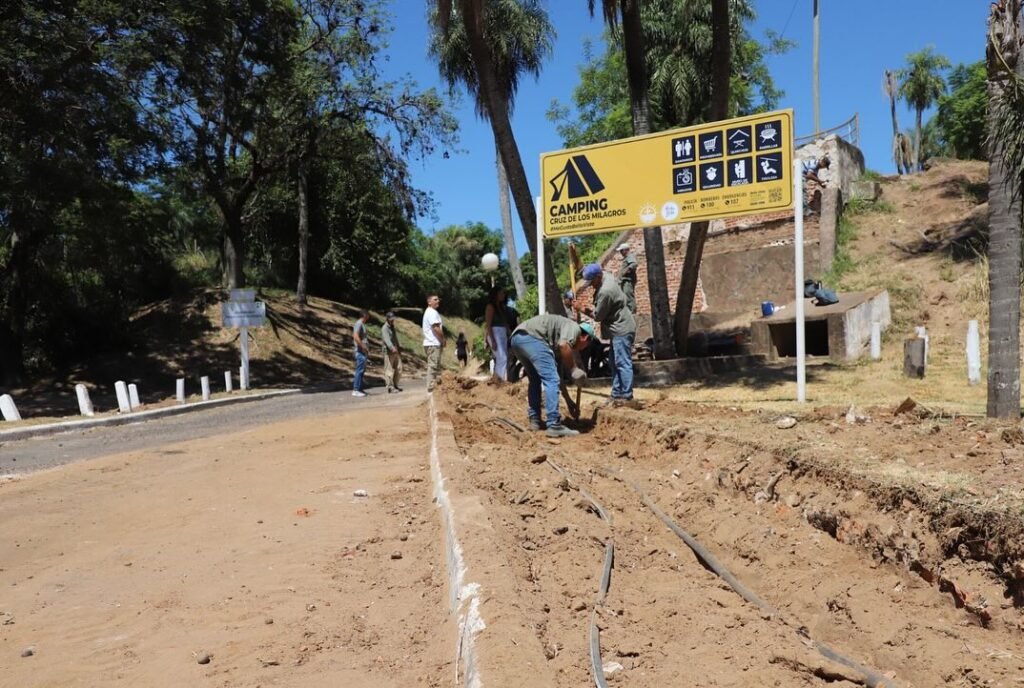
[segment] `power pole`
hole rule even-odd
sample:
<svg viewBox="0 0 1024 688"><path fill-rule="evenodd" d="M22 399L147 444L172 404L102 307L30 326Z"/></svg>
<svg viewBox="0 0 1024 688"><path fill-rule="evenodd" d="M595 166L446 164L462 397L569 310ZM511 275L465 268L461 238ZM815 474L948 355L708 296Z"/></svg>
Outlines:
<svg viewBox="0 0 1024 688"><path fill-rule="evenodd" d="M812 78L814 130L815 134L821 131L820 112L820 94L819 71L820 45L820 27L819 0L813 0L813 47L812 68L813 74Z"/></svg>

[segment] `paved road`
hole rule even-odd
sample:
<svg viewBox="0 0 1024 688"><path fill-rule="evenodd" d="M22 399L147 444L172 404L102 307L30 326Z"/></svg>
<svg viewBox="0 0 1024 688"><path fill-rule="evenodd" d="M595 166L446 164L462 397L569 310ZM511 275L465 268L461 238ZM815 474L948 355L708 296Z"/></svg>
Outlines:
<svg viewBox="0 0 1024 688"><path fill-rule="evenodd" d="M403 394L386 395L383 388L371 389L367 398L353 398L350 391L314 392L233 405L147 421L142 423L97 428L0 443L0 474L23 474L95 457L149 448L309 416L335 414L348 409L411 404L425 400L424 381L410 381L405 385Z"/></svg>

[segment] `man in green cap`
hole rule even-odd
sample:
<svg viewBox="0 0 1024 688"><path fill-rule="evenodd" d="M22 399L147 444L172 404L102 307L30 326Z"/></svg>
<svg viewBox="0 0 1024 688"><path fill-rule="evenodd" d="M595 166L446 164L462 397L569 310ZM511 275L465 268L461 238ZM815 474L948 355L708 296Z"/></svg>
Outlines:
<svg viewBox="0 0 1024 688"><path fill-rule="evenodd" d="M575 385L582 386L587 378L586 372L576 366L574 352L585 349L594 335L593 327L588 324L578 324L567 317L551 314L543 314L527 320L519 325L514 331L511 338L511 348L521 363L528 378L528 412L531 430L541 430L540 408L542 386L545 404L546 436L551 437L563 437L579 435L578 431L566 427L562 424L559 409L560 382L559 365L567 372Z"/></svg>

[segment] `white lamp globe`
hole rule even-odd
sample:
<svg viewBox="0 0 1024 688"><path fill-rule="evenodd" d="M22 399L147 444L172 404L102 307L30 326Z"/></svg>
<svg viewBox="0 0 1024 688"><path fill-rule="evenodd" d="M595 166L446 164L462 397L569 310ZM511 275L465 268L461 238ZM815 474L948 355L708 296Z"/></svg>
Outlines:
<svg viewBox="0 0 1024 688"><path fill-rule="evenodd" d="M485 271L490 272L497 270L500 262L499 257L493 253L487 253L481 257L481 265Z"/></svg>

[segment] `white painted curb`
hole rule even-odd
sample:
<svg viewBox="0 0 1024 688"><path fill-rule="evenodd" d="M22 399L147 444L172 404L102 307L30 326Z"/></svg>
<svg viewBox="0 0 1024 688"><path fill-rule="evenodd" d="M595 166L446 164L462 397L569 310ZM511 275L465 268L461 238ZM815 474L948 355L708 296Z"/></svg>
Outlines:
<svg viewBox="0 0 1024 688"><path fill-rule="evenodd" d="M434 496L441 511L445 542L446 558L449 578L450 612L455 614L458 626L458 641L455 650L455 685L461 685L467 688L482 688L483 684L477 667L475 643L477 635L487 626L480 613L479 583L467 582L467 570L455 528L454 513L441 468L438 450L438 422L434 396L430 395L431 452L430 457L431 473L434 486ZM460 684L460 668L462 679Z"/></svg>

